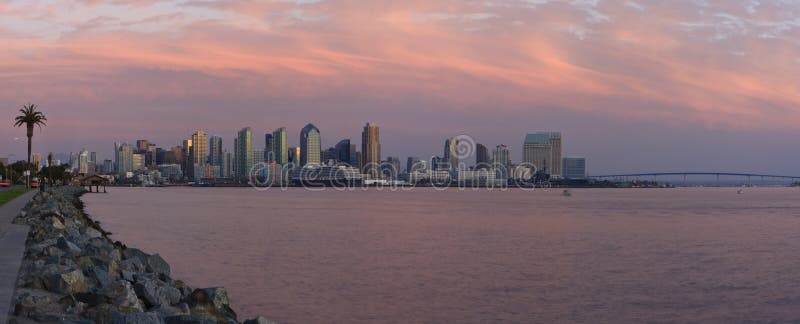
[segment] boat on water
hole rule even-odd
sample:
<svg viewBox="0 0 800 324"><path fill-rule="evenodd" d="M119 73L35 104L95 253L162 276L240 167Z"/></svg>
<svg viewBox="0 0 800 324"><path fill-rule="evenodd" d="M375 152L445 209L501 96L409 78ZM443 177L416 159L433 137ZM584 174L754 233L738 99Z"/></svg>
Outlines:
<svg viewBox="0 0 800 324"><path fill-rule="evenodd" d="M570 190L568 189L566 189L562 191L562 196L570 196L572 195Z"/></svg>

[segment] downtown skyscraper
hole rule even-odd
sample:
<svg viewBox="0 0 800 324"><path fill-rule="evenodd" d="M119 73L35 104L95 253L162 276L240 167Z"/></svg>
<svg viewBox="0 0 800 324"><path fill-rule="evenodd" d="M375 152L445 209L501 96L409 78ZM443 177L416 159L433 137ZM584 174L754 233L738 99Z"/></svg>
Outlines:
<svg viewBox="0 0 800 324"><path fill-rule="evenodd" d="M321 152L321 139L319 129L309 122L300 132L300 148L301 152L300 159L300 166L311 165L321 165L321 160L320 154Z"/></svg>
<svg viewBox="0 0 800 324"><path fill-rule="evenodd" d="M537 132L526 135L523 150L523 161L530 164L534 165L538 171L545 173L557 178L562 177L562 161L561 132Z"/></svg>
<svg viewBox="0 0 800 324"><path fill-rule="evenodd" d="M222 166L224 157L223 152L223 140L221 136L215 135L210 138L208 148L209 146L209 163L213 166Z"/></svg>
<svg viewBox="0 0 800 324"><path fill-rule="evenodd" d="M235 144L236 175L238 178L243 179L249 178L249 173L253 166L252 153L252 132L250 127L245 127L238 132Z"/></svg>
<svg viewBox="0 0 800 324"><path fill-rule="evenodd" d="M361 161L362 173L367 174L369 177L378 178L380 174L381 152L379 127L373 123L367 123L364 127L362 133L362 154Z"/></svg>
<svg viewBox="0 0 800 324"><path fill-rule="evenodd" d="M208 141L206 133L202 130L198 130L191 136L190 161L189 165L190 169L189 175L196 181L199 181L204 173L205 166L208 156Z"/></svg>
<svg viewBox="0 0 800 324"><path fill-rule="evenodd" d="M272 138L272 153L274 157L274 161L278 164L283 165L288 163L288 152L287 135L287 131L285 127L277 128L273 133Z"/></svg>

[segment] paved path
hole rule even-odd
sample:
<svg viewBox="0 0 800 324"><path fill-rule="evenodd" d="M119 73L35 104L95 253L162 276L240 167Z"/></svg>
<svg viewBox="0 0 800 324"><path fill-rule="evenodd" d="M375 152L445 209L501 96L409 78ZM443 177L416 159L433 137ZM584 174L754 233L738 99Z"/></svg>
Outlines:
<svg viewBox="0 0 800 324"><path fill-rule="evenodd" d="M35 194L38 191L32 191L22 195L0 207L0 324L4 324L8 322L8 317L19 271L25 247L25 244L29 230L28 226L22 225L15 225L11 223L16 215Z"/></svg>

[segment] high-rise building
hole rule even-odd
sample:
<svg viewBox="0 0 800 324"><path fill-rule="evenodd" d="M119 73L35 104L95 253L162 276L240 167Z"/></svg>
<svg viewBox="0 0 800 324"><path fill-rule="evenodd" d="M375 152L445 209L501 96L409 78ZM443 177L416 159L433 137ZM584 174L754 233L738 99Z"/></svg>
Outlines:
<svg viewBox="0 0 800 324"><path fill-rule="evenodd" d="M78 173L83 174L88 174L89 172L89 153L85 149L80 152L79 156L78 165Z"/></svg>
<svg viewBox="0 0 800 324"><path fill-rule="evenodd" d="M103 161L102 173L105 174L112 174L114 170L113 163L113 161L108 159L107 159Z"/></svg>
<svg viewBox="0 0 800 324"><path fill-rule="evenodd" d="M355 145L351 143L350 139L343 139L336 144L335 149L337 154L337 158L336 158L339 162L344 163L350 166L355 166L358 164L356 158L356 150Z"/></svg>
<svg viewBox="0 0 800 324"><path fill-rule="evenodd" d="M265 158L265 150L262 148L253 148L252 150L251 157L252 165L256 165L260 163L264 163L265 161L264 156Z"/></svg>
<svg viewBox="0 0 800 324"><path fill-rule="evenodd" d="M250 127L246 127L239 130L236 140L236 154L237 172L236 176L241 179L246 179L249 177L249 173L253 166L252 153L253 149L252 144L252 132Z"/></svg>
<svg viewBox="0 0 800 324"><path fill-rule="evenodd" d="M79 155L74 152L70 152L70 170L74 172L75 171L79 170Z"/></svg>
<svg viewBox="0 0 800 324"><path fill-rule="evenodd" d="M209 146L209 163L213 166L222 166L223 162L223 140L221 136L215 135L210 138L208 148Z"/></svg>
<svg viewBox="0 0 800 324"><path fill-rule="evenodd" d="M401 165L400 159L397 157L388 156L386 162L381 164L382 173L386 179L393 180L397 180L400 173L400 169Z"/></svg>
<svg viewBox="0 0 800 324"><path fill-rule="evenodd" d="M299 163L301 148L299 147L292 147L287 149L287 162L292 164L299 165Z"/></svg>
<svg viewBox="0 0 800 324"><path fill-rule="evenodd" d="M191 137L191 147L189 151L189 161L188 165L189 169L188 175L192 177L193 180L198 181L201 180L194 177L197 175L203 175L203 172L194 170L194 168L204 168L208 158L208 141L206 133L201 130L197 130Z"/></svg>
<svg viewBox="0 0 800 324"><path fill-rule="evenodd" d="M485 168L488 166L489 160L489 155L488 148L484 145L480 143L476 144L476 167L479 168Z"/></svg>
<svg viewBox="0 0 800 324"><path fill-rule="evenodd" d="M33 165L33 169L35 173L36 172L40 169L41 165L41 154L39 153L32 153L31 160L31 164Z"/></svg>
<svg viewBox="0 0 800 324"><path fill-rule="evenodd" d="M426 161L418 157L408 157L407 160L406 172L410 174L410 173L415 172L423 172L427 170L427 165Z"/></svg>
<svg viewBox="0 0 800 324"><path fill-rule="evenodd" d="M510 167L511 163L510 156L510 152L509 148L505 145L501 144L502 145L497 145L493 152L492 160L494 165L502 168L506 168Z"/></svg>
<svg viewBox="0 0 800 324"><path fill-rule="evenodd" d="M287 136L287 132L285 127L277 128L273 133L273 141L272 148L274 157L274 161L278 164L282 165L288 163L288 151ZM300 161L296 161L293 163L297 163Z"/></svg>
<svg viewBox="0 0 800 324"><path fill-rule="evenodd" d="M381 153L379 127L373 123L367 123L364 127L362 133L362 151L361 164L362 172L369 177L378 178L380 171L379 166L381 162Z"/></svg>
<svg viewBox="0 0 800 324"><path fill-rule="evenodd" d="M300 161L300 166L311 165L320 165L321 161L320 153L321 151L321 141L319 129L309 122L300 132L300 146L301 150Z"/></svg>
<svg viewBox="0 0 800 324"><path fill-rule="evenodd" d="M274 146L273 139L273 134L269 133L264 134L265 140L265 144L264 148L265 152L265 162L270 163L275 161L274 149L273 144Z"/></svg>
<svg viewBox="0 0 800 324"><path fill-rule="evenodd" d="M563 177L566 179L573 179L573 180L586 178L586 159L582 157L563 157L562 167Z"/></svg>
<svg viewBox="0 0 800 324"><path fill-rule="evenodd" d="M149 141L147 140L141 139L136 141L136 151L138 151L140 153L148 150Z"/></svg>
<svg viewBox="0 0 800 324"><path fill-rule="evenodd" d="M133 157L134 147L126 143L120 144L115 142L115 157L116 161L117 175L121 178L126 178L128 172L132 172L134 170L133 165Z"/></svg>
<svg viewBox="0 0 800 324"><path fill-rule="evenodd" d="M444 147L444 154L443 158L444 162L449 164L449 168L453 177L457 176L457 172L460 167L460 163L458 155L458 148L459 142L457 138L453 137L446 140Z"/></svg>
<svg viewBox="0 0 800 324"><path fill-rule="evenodd" d="M147 147L147 149L145 153L145 163L146 167L155 170L157 165L156 160L157 147L154 143L149 143Z"/></svg>
<svg viewBox="0 0 800 324"><path fill-rule="evenodd" d="M90 161L94 163L99 165L97 157L97 153L95 152L91 152L90 155Z"/></svg>
<svg viewBox="0 0 800 324"><path fill-rule="evenodd" d="M523 149L523 161L531 164L536 167L537 171L545 173L557 178L562 176L561 167L562 169L561 144L562 141L560 132L537 132L528 134L526 136Z"/></svg>
<svg viewBox="0 0 800 324"><path fill-rule="evenodd" d="M232 167L233 165L233 157L232 153L225 151L223 154L223 163L221 167L221 176L224 177L231 177L233 173Z"/></svg>
<svg viewBox="0 0 800 324"><path fill-rule="evenodd" d="M182 142L181 160L182 172L184 177L188 178L193 175L192 166L191 168L192 163L191 152L192 148L192 144L193 144L191 139L187 139Z"/></svg>
<svg viewBox="0 0 800 324"><path fill-rule="evenodd" d="M145 169L145 154L143 153L133 153L132 156L132 171L137 171Z"/></svg>

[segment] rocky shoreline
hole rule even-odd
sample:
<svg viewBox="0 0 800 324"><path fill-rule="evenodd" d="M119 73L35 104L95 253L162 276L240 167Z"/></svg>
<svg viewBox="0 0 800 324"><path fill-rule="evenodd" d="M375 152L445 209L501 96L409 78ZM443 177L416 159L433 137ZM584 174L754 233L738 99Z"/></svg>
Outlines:
<svg viewBox="0 0 800 324"><path fill-rule="evenodd" d="M43 322L108 323L238 323L236 313L230 308L226 289L221 287L193 289L181 281L170 278L170 265L157 254L150 254L111 240L109 234L83 212L83 204L79 197L86 191L77 187L66 186L51 189L37 194L19 214L13 223L31 226L17 283L10 323ZM242 323L271 323L262 316Z"/></svg>

